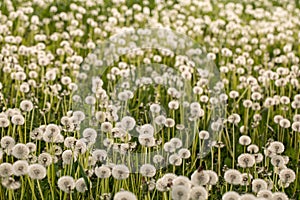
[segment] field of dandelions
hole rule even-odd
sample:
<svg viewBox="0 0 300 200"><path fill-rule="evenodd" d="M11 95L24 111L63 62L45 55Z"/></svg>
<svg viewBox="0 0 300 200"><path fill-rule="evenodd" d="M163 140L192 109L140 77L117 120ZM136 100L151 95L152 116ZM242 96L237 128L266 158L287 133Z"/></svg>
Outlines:
<svg viewBox="0 0 300 200"><path fill-rule="evenodd" d="M155 0L0 0L0 165L0 200L75 200L79 199L104 200L207 200L277 200L300 199L299 175L300 137L300 9L297 1L289 0ZM217 96L213 96L209 84L209 76L185 55L161 49L140 49L116 58L111 62L103 62L106 58L97 53L103 43L113 36L127 30L145 34L149 28L166 28L190 38L205 51L205 58L217 68L219 81L214 88L218 90ZM137 81L135 90L127 79L138 72L138 68L147 73ZM192 87L181 90L166 83L173 82L181 87L186 84ZM218 121L213 122L217 104L221 105ZM88 73L91 68L106 70L101 73ZM172 75L170 68L178 71L180 76ZM125 43L116 36L117 44ZM194 99L182 101L183 96ZM157 45L162 43L158 38Z"/></svg>

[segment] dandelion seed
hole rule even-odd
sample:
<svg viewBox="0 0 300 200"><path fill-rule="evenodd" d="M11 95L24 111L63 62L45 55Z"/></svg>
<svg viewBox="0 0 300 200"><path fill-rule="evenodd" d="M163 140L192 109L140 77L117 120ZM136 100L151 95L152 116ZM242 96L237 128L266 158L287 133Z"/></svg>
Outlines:
<svg viewBox="0 0 300 200"><path fill-rule="evenodd" d="M271 142L268 148L268 150L277 154L283 153L284 151L284 146L281 142L275 141L273 142Z"/></svg>
<svg viewBox="0 0 300 200"><path fill-rule="evenodd" d="M172 127L176 124L175 123L174 119L170 118L167 118L165 121L164 125L167 127Z"/></svg>
<svg viewBox="0 0 300 200"><path fill-rule="evenodd" d="M103 162L107 157L107 152L105 150L99 149L97 149L92 152L92 156L96 162L98 161Z"/></svg>
<svg viewBox="0 0 300 200"><path fill-rule="evenodd" d="M172 165L176 166L180 166L182 164L182 160L180 156L177 154L172 154L169 158L169 163Z"/></svg>
<svg viewBox="0 0 300 200"><path fill-rule="evenodd" d="M252 194L244 194L240 196L240 200L256 200L256 197Z"/></svg>
<svg viewBox="0 0 300 200"><path fill-rule="evenodd" d="M12 155L17 158L19 159L23 159L27 158L28 154L29 156L29 151L28 147L25 144L19 143L15 145L12 149Z"/></svg>
<svg viewBox="0 0 300 200"><path fill-rule="evenodd" d="M279 155L276 155L272 156L271 160L271 164L276 167L280 167L284 166L285 162L283 157Z"/></svg>
<svg viewBox="0 0 300 200"><path fill-rule="evenodd" d="M106 132L104 133L111 132L112 128L112 124L109 122L103 122L101 125L101 131Z"/></svg>
<svg viewBox="0 0 300 200"><path fill-rule="evenodd" d="M41 153L38 157L38 163L44 166L45 167L49 166L52 162L52 156L48 153Z"/></svg>
<svg viewBox="0 0 300 200"><path fill-rule="evenodd" d="M75 187L75 182L73 178L74 177L68 176L63 176L59 178L57 184L59 188L60 189L65 192L68 193L70 193Z"/></svg>
<svg viewBox="0 0 300 200"><path fill-rule="evenodd" d="M98 167L95 168L95 173L98 178L103 178L101 179L109 178L111 175L111 171L109 167L102 165L104 166Z"/></svg>
<svg viewBox="0 0 300 200"><path fill-rule="evenodd" d="M25 120L23 116L19 114L12 116L11 121L14 125L23 125L25 122Z"/></svg>
<svg viewBox="0 0 300 200"><path fill-rule="evenodd" d="M296 177L296 176L295 172L291 169L286 168L288 169L283 169L279 172L279 176L280 180L284 183L291 183L295 181Z"/></svg>
<svg viewBox="0 0 300 200"><path fill-rule="evenodd" d="M261 190L266 190L267 188L267 183L262 179L254 179L252 182L252 191L256 193L260 191Z"/></svg>
<svg viewBox="0 0 300 200"><path fill-rule="evenodd" d="M28 112L30 112L33 108L33 103L31 101L27 100L23 100L20 104L21 111L22 110Z"/></svg>
<svg viewBox="0 0 300 200"><path fill-rule="evenodd" d="M172 193L171 191L172 199L175 200L185 200L189 198L189 190L184 186L179 185L177 186L172 187Z"/></svg>
<svg viewBox="0 0 300 200"><path fill-rule="evenodd" d="M209 139L210 134L209 133L208 131L203 130L199 132L199 138L205 140Z"/></svg>
<svg viewBox="0 0 300 200"><path fill-rule="evenodd" d="M128 131L132 130L135 126L136 122L134 118L127 116L126 116L122 118L121 123L123 129Z"/></svg>
<svg viewBox="0 0 300 200"><path fill-rule="evenodd" d="M233 169L230 169L226 171L224 175L224 177L225 181L229 183L229 184L238 185L241 183L242 179L241 173L237 170Z"/></svg>
<svg viewBox="0 0 300 200"><path fill-rule="evenodd" d="M209 176L209 180L207 184L212 185L216 185L219 179L217 173L211 170L206 170L206 172Z"/></svg>
<svg viewBox="0 0 300 200"><path fill-rule="evenodd" d="M248 136L244 135L239 138L239 143L244 146L248 146L251 142L251 138Z"/></svg>
<svg viewBox="0 0 300 200"><path fill-rule="evenodd" d="M8 136L5 136L1 138L1 146L3 149L10 150L15 146L15 141L12 137Z"/></svg>
<svg viewBox="0 0 300 200"><path fill-rule="evenodd" d="M257 197L262 198L269 200L272 200L272 195L273 195L271 191L269 190L260 190L259 192L258 190Z"/></svg>
<svg viewBox="0 0 300 200"><path fill-rule="evenodd" d="M177 149L181 148L182 146L182 141L178 138L172 138L170 141L171 144Z"/></svg>
<svg viewBox="0 0 300 200"><path fill-rule="evenodd" d="M281 192L275 192L274 194L273 192L272 199L273 200L288 200L289 199L287 195L285 193Z"/></svg>
<svg viewBox="0 0 300 200"><path fill-rule="evenodd" d="M260 148L256 145L252 144L247 147L247 151L250 153L258 153L259 149Z"/></svg>
<svg viewBox="0 0 300 200"><path fill-rule="evenodd" d="M236 192L232 191L228 191L230 192L226 192L222 197L222 200L240 200L240 195Z"/></svg>
<svg viewBox="0 0 300 200"><path fill-rule="evenodd" d="M14 162L12 167L13 173L16 176L22 176L28 173L28 168L29 166L27 161L21 160L17 160L19 161Z"/></svg>
<svg viewBox="0 0 300 200"><path fill-rule="evenodd" d="M2 181L2 185L6 188L10 190L15 190L19 188L20 188L21 185L19 181L15 181L12 177L7 177L9 178L4 178Z"/></svg>
<svg viewBox="0 0 300 200"><path fill-rule="evenodd" d="M83 193L88 190L87 186L85 182L84 178L80 178L76 181L75 186L76 190L81 193Z"/></svg>
<svg viewBox="0 0 300 200"><path fill-rule="evenodd" d="M1 163L0 166L0 177L8 177L12 175L13 173L13 169L12 164L8 163Z"/></svg>
<svg viewBox="0 0 300 200"><path fill-rule="evenodd" d="M158 191L163 192L167 191L168 189L168 185L167 187L168 183L169 182L167 182L162 178L158 179L156 182L156 186L155 186Z"/></svg>
<svg viewBox="0 0 300 200"><path fill-rule="evenodd" d="M70 150L65 150L62 154L62 159L64 164L72 164L70 163L74 160L72 159L76 160L76 154L74 153Z"/></svg>
<svg viewBox="0 0 300 200"><path fill-rule="evenodd" d="M241 154L238 158L238 165L243 168L246 168L251 167L255 164L255 160L253 156L253 155L245 153L243 154Z"/></svg>
<svg viewBox="0 0 300 200"><path fill-rule="evenodd" d="M132 192L126 191L121 191L117 193L116 193L114 197L114 200L137 200L137 198Z"/></svg>
<svg viewBox="0 0 300 200"><path fill-rule="evenodd" d="M204 170L200 172L199 172L196 170L191 176L191 180L194 185L203 185L207 184L210 180L210 177L208 173Z"/></svg>
<svg viewBox="0 0 300 200"><path fill-rule="evenodd" d="M208 193L204 187L200 186L194 186L196 187L192 187L190 191L190 198L193 200L204 200L208 198Z"/></svg>
<svg viewBox="0 0 300 200"><path fill-rule="evenodd" d="M127 166L123 165L115 165L117 166L113 167L112 171L112 175L115 179L120 180L127 179L129 176L129 170Z"/></svg>
<svg viewBox="0 0 300 200"><path fill-rule="evenodd" d="M185 148L183 148L178 151L178 155L183 159L187 159L190 158L191 154L189 150Z"/></svg>
<svg viewBox="0 0 300 200"><path fill-rule="evenodd" d="M37 164L33 164L29 166L28 170L28 174L30 178L40 180L40 179L44 179L46 176L46 169L43 165Z"/></svg>
<svg viewBox="0 0 300 200"><path fill-rule="evenodd" d="M149 164L145 164L141 166L140 171L141 174L146 177L151 177L155 176L156 172L156 169L153 165Z"/></svg>

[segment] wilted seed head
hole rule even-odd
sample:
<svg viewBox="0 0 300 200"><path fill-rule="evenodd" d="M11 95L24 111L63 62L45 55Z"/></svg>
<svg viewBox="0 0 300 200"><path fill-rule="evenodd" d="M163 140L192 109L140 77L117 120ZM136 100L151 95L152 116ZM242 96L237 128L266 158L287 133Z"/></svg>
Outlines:
<svg viewBox="0 0 300 200"><path fill-rule="evenodd" d="M15 162L14 162L12 167L13 173L16 176L22 176L28 173L28 168L29 166L27 161L23 160L19 160Z"/></svg>
<svg viewBox="0 0 300 200"><path fill-rule="evenodd" d="M233 191L228 191L230 192L226 192L222 197L222 200L240 200L240 196L237 192Z"/></svg>
<svg viewBox="0 0 300 200"><path fill-rule="evenodd" d="M224 175L224 177L225 181L229 183L229 184L238 185L241 183L242 179L241 173L237 170L233 169L230 169L226 171Z"/></svg>
<svg viewBox="0 0 300 200"><path fill-rule="evenodd" d="M98 178L109 178L111 175L111 171L109 167L104 165L100 166L102 167L96 167L95 169L95 173Z"/></svg>
<svg viewBox="0 0 300 200"><path fill-rule="evenodd" d="M132 192L126 191L119 191L121 192L117 192L115 195L113 200L137 200L137 198Z"/></svg>
<svg viewBox="0 0 300 200"><path fill-rule="evenodd" d="M129 177L129 170L127 166L120 164L122 165L117 165L113 167L112 171L112 175L115 179L120 180L121 180L125 179Z"/></svg>
<svg viewBox="0 0 300 200"><path fill-rule="evenodd" d="M246 146L250 144L251 142L251 138L248 136L244 135L239 138L239 142L241 145Z"/></svg>
<svg viewBox="0 0 300 200"><path fill-rule="evenodd" d="M178 185L173 187L172 188L172 193L171 191L172 197L172 199L177 200L185 200L189 198L189 194L190 190L184 186L180 185Z"/></svg>
<svg viewBox="0 0 300 200"><path fill-rule="evenodd" d="M29 177L33 179L42 179L46 177L46 169L43 165L37 164L33 164L29 166L28 173Z"/></svg>
<svg viewBox="0 0 300 200"><path fill-rule="evenodd" d="M75 187L75 182L73 178L74 177L68 176L63 176L59 178L57 183L59 188L60 189L65 192L68 193L70 193Z"/></svg>

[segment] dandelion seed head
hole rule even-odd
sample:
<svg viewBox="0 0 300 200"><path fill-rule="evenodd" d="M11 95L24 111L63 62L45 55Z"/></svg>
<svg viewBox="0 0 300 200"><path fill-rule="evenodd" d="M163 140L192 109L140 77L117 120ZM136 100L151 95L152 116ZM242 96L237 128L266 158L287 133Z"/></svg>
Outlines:
<svg viewBox="0 0 300 200"><path fill-rule="evenodd" d="M62 192L70 193L75 187L75 181L73 177L69 176L63 176L59 178L57 184L60 190L64 191Z"/></svg>
<svg viewBox="0 0 300 200"><path fill-rule="evenodd" d="M39 164L31 164L30 166L29 164L28 172L28 176L32 179L38 179L36 180L44 179L46 176L46 169L43 165Z"/></svg>

